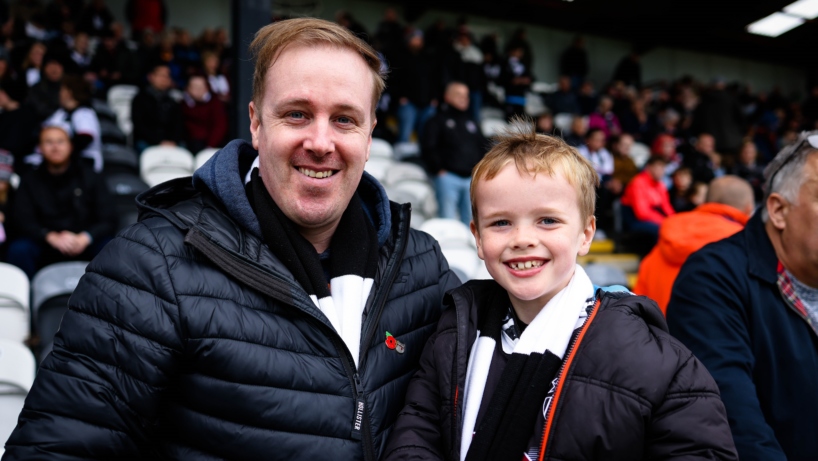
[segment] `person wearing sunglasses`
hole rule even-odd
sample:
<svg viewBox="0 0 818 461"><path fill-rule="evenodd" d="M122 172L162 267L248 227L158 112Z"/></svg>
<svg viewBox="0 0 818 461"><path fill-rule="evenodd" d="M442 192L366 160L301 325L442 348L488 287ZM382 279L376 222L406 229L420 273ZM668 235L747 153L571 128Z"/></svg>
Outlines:
<svg viewBox="0 0 818 461"><path fill-rule="evenodd" d="M818 310L818 142L818 131L802 133L795 143L782 149L765 170L765 192L763 202L743 230L728 238L706 246L688 259L674 285L667 312L670 332L684 343L707 367L719 386L740 460L814 460L818 451Z"/></svg>

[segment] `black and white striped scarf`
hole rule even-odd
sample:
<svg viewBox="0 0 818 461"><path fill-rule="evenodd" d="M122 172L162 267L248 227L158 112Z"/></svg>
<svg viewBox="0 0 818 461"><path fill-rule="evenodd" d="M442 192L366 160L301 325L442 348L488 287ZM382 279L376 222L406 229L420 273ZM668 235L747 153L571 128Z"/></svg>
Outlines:
<svg viewBox="0 0 818 461"><path fill-rule="evenodd" d="M251 193L248 193L259 221L264 241L275 255L290 271L318 308L324 313L347 346L357 366L360 352L361 326L364 308L372 287L377 268L378 248L377 233L363 209L361 201L356 192L347 207L331 240L329 250L329 273L331 277L328 281L320 259L313 245L303 237L270 196L257 170L253 169L250 183Z"/></svg>

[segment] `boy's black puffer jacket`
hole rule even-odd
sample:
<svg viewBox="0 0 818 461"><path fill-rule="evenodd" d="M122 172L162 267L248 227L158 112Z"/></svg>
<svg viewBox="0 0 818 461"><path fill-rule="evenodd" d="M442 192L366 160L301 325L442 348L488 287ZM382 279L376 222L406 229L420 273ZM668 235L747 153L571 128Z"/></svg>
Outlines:
<svg viewBox="0 0 818 461"><path fill-rule="evenodd" d="M552 404L553 418L546 421L545 451L541 460L652 460L675 459L704 460L737 460L725 412L716 384L704 367L684 346L668 334L665 320L653 301L626 293L608 293L598 290L596 306L565 355L564 366ZM497 306L486 306L484 300L493 299L495 290L503 290L495 281L471 281L446 295L446 303L455 307L445 312L421 359L421 369L412 379L407 396L407 403L397 420L385 451L386 460L460 459L461 406L469 353L476 338L478 313Z"/></svg>

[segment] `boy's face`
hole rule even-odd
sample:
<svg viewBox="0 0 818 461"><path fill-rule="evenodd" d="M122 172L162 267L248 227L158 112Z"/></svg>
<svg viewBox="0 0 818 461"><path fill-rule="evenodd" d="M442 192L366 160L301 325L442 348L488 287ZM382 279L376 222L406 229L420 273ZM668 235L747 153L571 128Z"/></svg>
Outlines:
<svg viewBox="0 0 818 461"><path fill-rule="evenodd" d="M490 274L508 293L515 310L519 313L523 310L535 315L553 296L568 284L573 275L577 256L587 254L595 231L595 221L592 217L585 222L581 218L577 190L559 173L552 177L544 173L520 175L515 165L511 163L503 168L497 176L490 180L478 181L475 187L475 199L477 203L477 224L473 221L470 227L477 243L478 255L483 259Z"/></svg>

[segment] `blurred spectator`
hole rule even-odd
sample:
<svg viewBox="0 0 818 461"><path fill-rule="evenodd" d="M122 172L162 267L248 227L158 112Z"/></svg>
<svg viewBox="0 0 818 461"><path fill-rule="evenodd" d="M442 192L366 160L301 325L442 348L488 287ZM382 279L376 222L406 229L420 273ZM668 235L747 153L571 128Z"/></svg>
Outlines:
<svg viewBox="0 0 818 461"><path fill-rule="evenodd" d="M502 107L502 102L498 100L489 90L489 85L494 85L499 86L499 80L502 69L502 63L497 44L497 38L495 34L491 34L483 37L480 43L480 48L483 54L483 64L484 86L482 90L484 97L484 102L495 107Z"/></svg>
<svg viewBox="0 0 818 461"><path fill-rule="evenodd" d="M676 279L667 311L669 332L681 341L706 366L718 385L727 413L739 457L744 461L812 460L818 452L818 392L818 314L818 205L818 152L817 131L802 133L795 144L782 150L765 171L766 186L765 199L760 210L751 217L744 229L731 237L706 246L689 257Z"/></svg>
<svg viewBox="0 0 818 461"><path fill-rule="evenodd" d="M599 99L595 91L593 84L589 81L584 81L581 85L579 90L578 99L581 115L586 116L590 115L597 107Z"/></svg>
<svg viewBox="0 0 818 461"><path fill-rule="evenodd" d="M165 65L157 64L148 75L148 85L141 90L132 101L133 138L136 149L140 152L146 148L155 145L176 145L182 141L184 129L180 105L169 94L172 84L169 68Z"/></svg>
<svg viewBox="0 0 818 461"><path fill-rule="evenodd" d="M11 204L13 197L14 191L10 183L11 177L14 172L13 166L14 162L13 156L9 153L0 149L0 256L5 261L5 257L11 230L8 228L9 224L6 219L10 217Z"/></svg>
<svg viewBox="0 0 818 461"><path fill-rule="evenodd" d="M202 67L205 74L212 93L221 101L225 103L230 101L231 97L230 86L229 82L226 76L221 73L220 57L215 53L211 51L206 51L202 53Z"/></svg>
<svg viewBox="0 0 818 461"><path fill-rule="evenodd" d="M40 123L56 111L59 107L60 98L59 98L61 83L64 73L64 67L60 58L55 54L48 53L43 59L42 79L36 84L29 89L25 105L31 111L37 123Z"/></svg>
<svg viewBox="0 0 818 461"><path fill-rule="evenodd" d="M570 131L567 135L563 135L564 139L570 146L579 148L581 146L585 143L585 138L588 131L588 127L587 118L580 116L575 116L572 120Z"/></svg>
<svg viewBox="0 0 818 461"><path fill-rule="evenodd" d="M689 198L693 181L690 169L686 167L681 167L674 172L671 176L672 185L669 191L671 205L676 212L680 212L689 211L695 208Z"/></svg>
<svg viewBox="0 0 818 461"><path fill-rule="evenodd" d="M585 143L578 147L578 152L591 162L603 183L611 177L614 171L614 163L613 156L605 147L606 138L604 132L598 128L589 128L585 136Z"/></svg>
<svg viewBox="0 0 818 461"><path fill-rule="evenodd" d="M715 149L720 152L734 154L738 152L744 135L744 116L736 97L725 89L725 84L723 80L717 79L710 90L703 95L701 101L696 108L693 115L694 133L700 133L704 132L712 135L715 140Z"/></svg>
<svg viewBox="0 0 818 461"><path fill-rule="evenodd" d="M658 236L659 227L667 218L675 213L670 203L668 192L662 181L666 164L663 157L653 156L648 160L643 171L634 177L625 189L621 202L623 209L623 224L626 231L641 233Z"/></svg>
<svg viewBox="0 0 818 461"><path fill-rule="evenodd" d="M395 8L390 7L385 10L382 21L378 24L375 35L376 42L380 45L380 50L390 63L403 47L404 31L404 26L399 22L398 15Z"/></svg>
<svg viewBox="0 0 818 461"><path fill-rule="evenodd" d="M680 211L690 211L704 203L709 189L709 185L701 182L693 182L685 195L686 200L689 204L689 208Z"/></svg>
<svg viewBox="0 0 818 461"><path fill-rule="evenodd" d="M725 176L714 180L711 184L705 202L690 212L676 214L665 220L660 229L658 243L640 264L637 282L633 290L636 294L643 295L655 300L665 314L674 282L685 260L693 253L709 243L729 237L742 229L753 212L754 204L752 189L746 181L734 176Z"/></svg>
<svg viewBox="0 0 818 461"><path fill-rule="evenodd" d="M91 0L82 12L77 27L78 30L94 37L101 36L105 31L109 29L114 21L114 17L110 10L106 4L105 0Z"/></svg>
<svg viewBox="0 0 818 461"><path fill-rule="evenodd" d="M162 33L165 27L167 16L167 9L164 0L128 0L125 6L125 14L131 26L132 39L135 41L140 41L141 35L144 31L149 30L155 33Z"/></svg>
<svg viewBox="0 0 818 461"><path fill-rule="evenodd" d="M426 121L434 115L437 104L436 98L440 90L439 70L430 52L424 48L424 37L422 32L414 29L407 38L407 45L396 58L390 78L391 93L398 103L397 113L398 123L398 142L408 142L413 131L421 131Z"/></svg>
<svg viewBox="0 0 818 461"><path fill-rule="evenodd" d="M135 63L135 67L139 76L142 77L147 74L155 63L160 61L156 34L149 30L146 30L141 34L141 38L137 45L137 49L134 53Z"/></svg>
<svg viewBox="0 0 818 461"><path fill-rule="evenodd" d="M577 114L581 112L578 99L576 94L571 88L571 79L566 75L560 75L558 82L558 90L546 96L546 104L551 111L558 114L562 113Z"/></svg>
<svg viewBox="0 0 818 461"><path fill-rule="evenodd" d="M11 100L18 103L22 102L25 98L28 87L25 82L16 77L14 71L9 62L9 56L5 49L0 45L0 90L3 90Z"/></svg>
<svg viewBox="0 0 818 461"><path fill-rule="evenodd" d="M810 94L802 106L802 114L804 118L806 129L813 130L817 128L816 122L818 122L818 85L814 85L811 89Z"/></svg>
<svg viewBox="0 0 818 461"><path fill-rule="evenodd" d="M84 31L76 34L73 45L73 47L70 51L70 62L68 66L67 72L82 75L91 70L92 56L89 47L89 36Z"/></svg>
<svg viewBox="0 0 818 461"><path fill-rule="evenodd" d="M181 69L180 74L174 80L177 88L184 88L188 78L195 73L201 68L201 57L198 50L194 46L189 31L183 28L174 28L175 41L173 47L173 60L178 64Z"/></svg>
<svg viewBox="0 0 818 461"><path fill-rule="evenodd" d="M213 96L208 87L206 79L200 75L194 75L189 79L184 96L184 104L182 104L182 112L186 134L185 140L188 150L195 153L207 147L223 147L227 130L227 120L225 108L221 101Z"/></svg>
<svg viewBox="0 0 818 461"><path fill-rule="evenodd" d="M634 51L620 60L615 69L613 74L612 81L621 81L627 86L638 88L642 88L640 56L638 52Z"/></svg>
<svg viewBox="0 0 818 461"><path fill-rule="evenodd" d="M618 136L613 136L610 140L610 151L613 157L613 162L614 166L613 173L613 182L610 189L615 195L620 195L625 186L639 173L639 169L630 156L630 151L633 145L634 141L633 137L626 133Z"/></svg>
<svg viewBox="0 0 818 461"><path fill-rule="evenodd" d="M659 134L654 140L651 146L651 155L656 155L664 157L667 163L665 171L665 185L670 188L671 182L670 178L683 163L682 155L677 152L677 146L676 139L672 136L668 134ZM689 169L687 174L690 174Z"/></svg>
<svg viewBox="0 0 818 461"><path fill-rule="evenodd" d="M527 33L525 29L520 27L514 31L506 46L506 55L510 55L512 51L517 48L522 48L522 55L520 59L521 62L526 68L531 69L533 68L533 50L527 38Z"/></svg>
<svg viewBox="0 0 818 461"><path fill-rule="evenodd" d="M535 124L535 129L538 134L543 134L551 136L555 136L555 131L554 120L553 115L549 112L544 112L537 117Z"/></svg>
<svg viewBox="0 0 818 461"><path fill-rule="evenodd" d="M630 134L634 137L635 141L647 144L651 142L652 136L655 131L655 121L653 116L648 113L644 99L637 97L632 100L628 109L624 111L620 120L622 131Z"/></svg>
<svg viewBox="0 0 818 461"><path fill-rule="evenodd" d="M485 86L485 75L482 67L483 63L483 55L479 48L473 44L471 35L466 26L461 26L454 40L453 47L459 59L455 60L455 68L452 77L456 80L466 84L469 90L469 107L472 118L476 121L480 122L480 112L483 102L483 89Z"/></svg>
<svg viewBox="0 0 818 461"><path fill-rule="evenodd" d="M716 160L715 143L713 136L707 133L701 133L698 137L692 149L684 154L683 161L684 165L690 168L694 181L709 183L715 176L715 168L718 163L720 166L720 158Z"/></svg>
<svg viewBox="0 0 818 461"><path fill-rule="evenodd" d="M114 85L123 84L134 84L138 79L135 74L136 70L133 53L127 47L124 42L116 37L116 33L111 30L107 30L102 35L102 39L101 44L97 48L91 63L91 69L95 74L98 81L98 86L106 92Z"/></svg>
<svg viewBox="0 0 818 461"><path fill-rule="evenodd" d="M51 126L43 128L40 137L40 149L43 154L44 162L39 168L24 175L15 196L13 222L17 237L9 246L8 261L24 270L30 278L41 268L52 263L69 260L91 260L113 235L116 225L113 203L104 181L90 167L78 162L72 154L69 134L64 127Z"/></svg>
<svg viewBox="0 0 818 461"><path fill-rule="evenodd" d="M564 50L560 58L560 63L559 68L560 74L567 75L571 81L572 90L578 90L584 82L589 70L589 62L587 52L585 49L585 42L583 37L577 35L574 39L570 47Z"/></svg>
<svg viewBox="0 0 818 461"><path fill-rule="evenodd" d="M761 202L763 195L762 187L764 182L763 167L757 164L758 153L755 144L750 141L745 141L742 145L737 162L733 167L731 173L749 182L753 189L756 202Z"/></svg>
<svg viewBox="0 0 818 461"><path fill-rule="evenodd" d="M37 41L32 44L22 64L22 69L25 76L25 81L28 87L31 87L37 84L41 78L41 72L43 68L43 62L47 49L45 44Z"/></svg>
<svg viewBox="0 0 818 461"><path fill-rule="evenodd" d="M621 132L621 126L617 116L612 112L613 104L613 100L608 96L602 96L599 101L596 111L590 114L589 119L589 130L597 129L602 131L606 138L612 135L619 135Z"/></svg>
<svg viewBox="0 0 818 461"><path fill-rule="evenodd" d="M29 123L33 126L34 122L29 120L26 113L20 109L20 103L10 98L6 92L0 86L0 151L12 153L20 163L27 152L28 141L27 136L27 131Z"/></svg>
<svg viewBox="0 0 818 461"><path fill-rule="evenodd" d="M76 23L79 18L83 4L83 0L51 0L47 5L45 9L45 24L47 29L51 31L59 31L66 22Z"/></svg>
<svg viewBox="0 0 818 461"><path fill-rule="evenodd" d="M525 54L525 46L518 42L515 46L508 48L508 53L504 64L502 68L499 80L505 90L505 108L507 117L510 118L516 115L521 116L525 116L525 96L533 81L533 76L530 68L525 64L530 60Z"/></svg>
<svg viewBox="0 0 818 461"><path fill-rule="evenodd" d="M353 15L347 11L341 10L336 13L336 23L348 29L359 38L370 44L371 42L371 38L363 25L353 17Z"/></svg>
<svg viewBox="0 0 818 461"><path fill-rule="evenodd" d="M468 225L471 220L471 207L469 193L471 171L486 153L488 145L479 128L468 112L469 102L468 86L459 82L453 82L448 85L444 95L444 103L438 113L428 121L423 133L421 146L423 157L434 179L441 217L455 219L459 216L460 220Z"/></svg>
<svg viewBox="0 0 818 461"><path fill-rule="evenodd" d="M101 133L99 121L95 112L90 106L91 102L91 95L89 85L82 77L74 75L68 75L63 78L59 96L60 107L43 125L48 126L65 125L71 138L73 152L80 152L82 157L92 159L94 172L100 173L103 167Z"/></svg>

